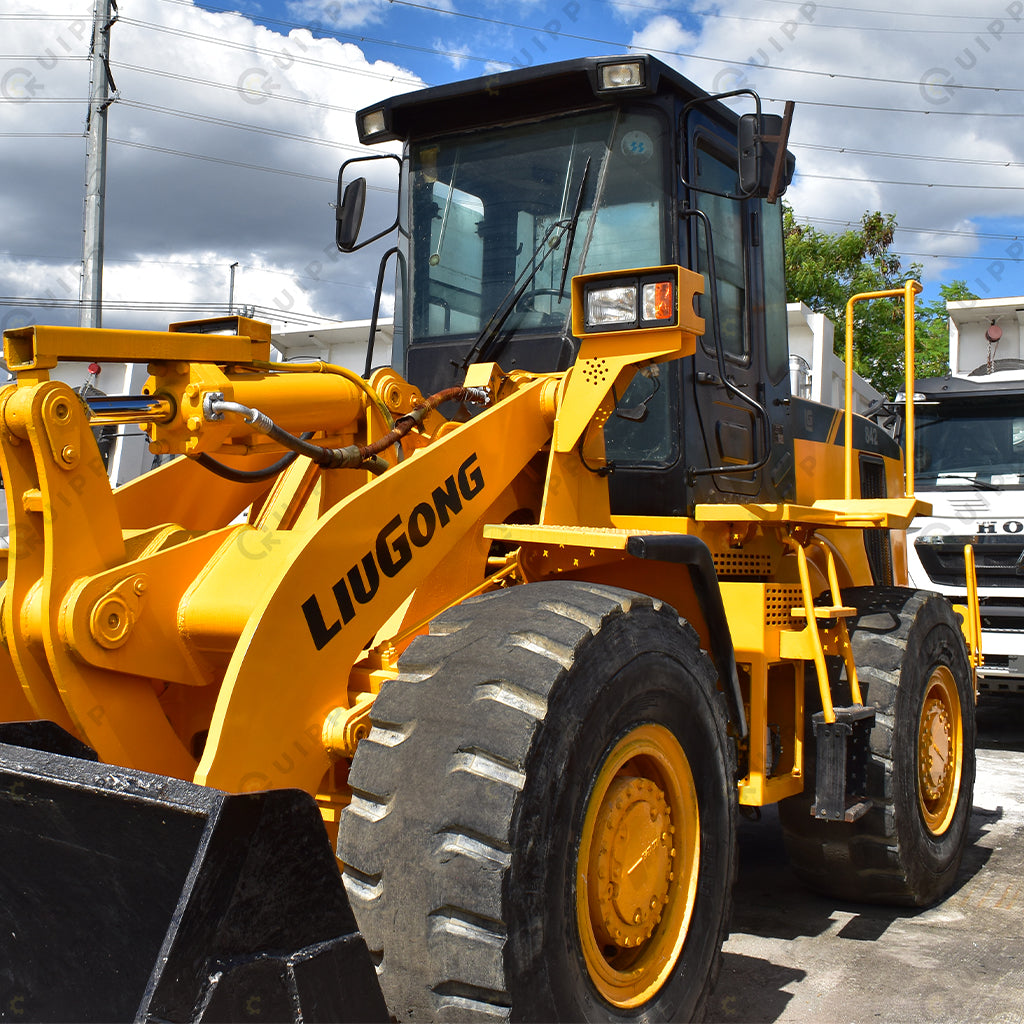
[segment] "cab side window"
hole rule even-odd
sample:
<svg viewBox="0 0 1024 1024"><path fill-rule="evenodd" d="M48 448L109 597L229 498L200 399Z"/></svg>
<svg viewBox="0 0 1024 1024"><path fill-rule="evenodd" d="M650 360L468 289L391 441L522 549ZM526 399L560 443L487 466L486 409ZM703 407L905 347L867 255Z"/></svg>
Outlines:
<svg viewBox="0 0 1024 1024"><path fill-rule="evenodd" d="M713 243L723 350L727 359L746 365L750 359L749 327L746 316L746 290L747 286L743 222L744 203L705 192L695 192L697 207L705 213L713 226ZM695 151L695 183L699 188L734 196L737 188L736 160L712 151L709 138L698 138ZM704 231L698 225L697 234L699 266L706 278L709 262ZM700 298L700 312L710 326L712 321L710 296L711 282L707 280L706 294ZM708 354L714 353L714 340L710 330L701 341Z"/></svg>

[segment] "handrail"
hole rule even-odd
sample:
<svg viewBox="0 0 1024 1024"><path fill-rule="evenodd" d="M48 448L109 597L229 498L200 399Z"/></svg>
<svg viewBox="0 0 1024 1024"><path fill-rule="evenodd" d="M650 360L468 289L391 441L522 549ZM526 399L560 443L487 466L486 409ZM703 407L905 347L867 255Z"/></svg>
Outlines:
<svg viewBox="0 0 1024 1024"><path fill-rule="evenodd" d="M984 664L982 648L982 630L977 586L975 554L971 543L964 546L965 569L967 593L967 634L971 667L975 682L975 693L977 696L977 669Z"/></svg>
<svg viewBox="0 0 1024 1024"><path fill-rule="evenodd" d="M844 448L845 474L845 499L853 499L853 308L856 302L877 298L904 297L905 392L906 396L905 429L906 438L905 457L906 484L904 493L911 498L914 494L914 413L913 398L915 383L914 348L914 297L923 290L923 285L910 278L902 288L860 293L851 297L846 305L845 424Z"/></svg>

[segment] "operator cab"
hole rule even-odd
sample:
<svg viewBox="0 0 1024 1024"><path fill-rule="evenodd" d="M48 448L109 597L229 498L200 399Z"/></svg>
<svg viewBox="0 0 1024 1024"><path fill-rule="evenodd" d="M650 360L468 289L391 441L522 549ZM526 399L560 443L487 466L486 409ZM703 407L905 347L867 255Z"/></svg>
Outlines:
<svg viewBox="0 0 1024 1024"><path fill-rule="evenodd" d="M782 119L761 114L757 96L746 94L757 112L742 117L651 56L578 59L434 88L388 99L357 114L361 142L404 141L396 245L388 254L397 258L393 362L425 394L461 382L470 363L495 360L504 370L561 371L572 365L579 345L571 330L571 279L574 275L677 264L703 273L707 283L697 311L708 324L695 355L638 372L605 429L612 511L623 514L686 515L697 501L730 501L741 495L774 501L792 486L792 461L768 412L789 395L781 207L776 200L793 176L794 160L785 150ZM355 250L365 188L352 182L365 157L344 166L339 182L339 248Z"/></svg>

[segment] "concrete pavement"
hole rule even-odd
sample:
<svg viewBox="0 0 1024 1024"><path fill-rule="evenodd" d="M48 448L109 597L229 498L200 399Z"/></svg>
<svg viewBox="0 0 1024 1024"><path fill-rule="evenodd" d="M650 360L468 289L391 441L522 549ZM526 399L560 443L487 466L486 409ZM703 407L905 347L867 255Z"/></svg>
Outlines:
<svg viewBox="0 0 1024 1024"><path fill-rule="evenodd" d="M787 866L777 814L770 808L759 823L743 823L740 832L740 875L736 891L731 937L725 945L723 968L707 1019L718 1024L784 1022L819 1024L938 1022L945 1024L1024 1024L1024 699L993 701L979 707L978 770L969 843L954 891L941 904L919 911L847 903L810 894L795 879Z"/></svg>

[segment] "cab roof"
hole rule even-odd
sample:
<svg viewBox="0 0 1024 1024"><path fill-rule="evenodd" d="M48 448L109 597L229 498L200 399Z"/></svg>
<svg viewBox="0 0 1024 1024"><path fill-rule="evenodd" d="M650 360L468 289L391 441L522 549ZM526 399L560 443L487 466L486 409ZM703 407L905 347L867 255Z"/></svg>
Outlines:
<svg viewBox="0 0 1024 1024"><path fill-rule="evenodd" d="M356 116L360 140L363 144L421 138L592 107L623 97L639 97L674 94L685 102L710 95L664 63L645 53L581 58L465 80L395 96L361 109ZM636 63L640 69L640 84L613 88L602 86L603 70L610 66ZM716 112L729 123L736 123L737 115L723 105L715 104ZM379 112L378 131L367 131L367 115Z"/></svg>

